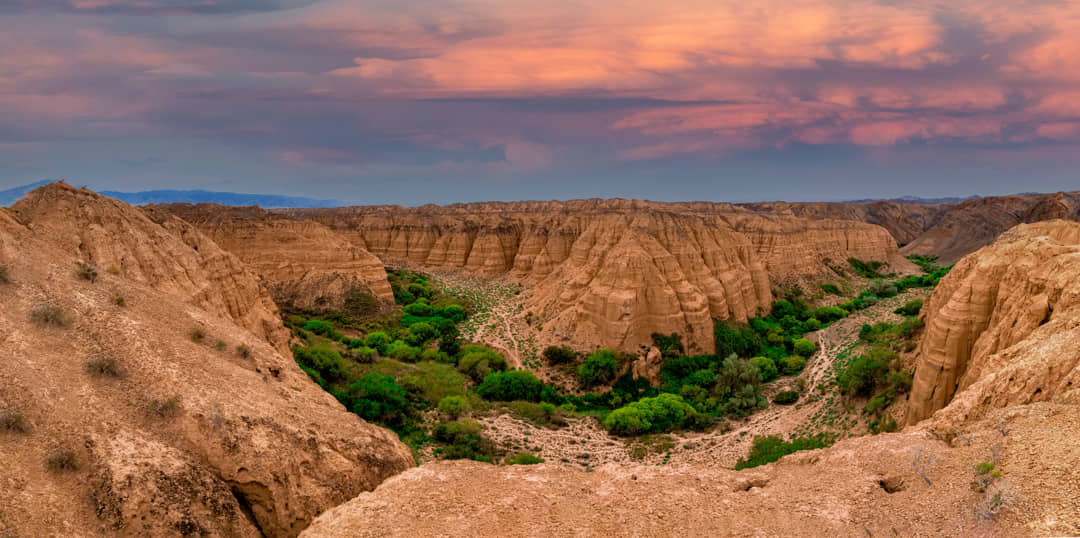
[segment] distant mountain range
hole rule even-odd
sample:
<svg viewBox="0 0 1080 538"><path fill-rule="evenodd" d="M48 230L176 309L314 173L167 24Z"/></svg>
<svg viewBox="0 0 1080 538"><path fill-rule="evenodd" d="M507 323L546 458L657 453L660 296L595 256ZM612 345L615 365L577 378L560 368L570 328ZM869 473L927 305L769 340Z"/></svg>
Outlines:
<svg viewBox="0 0 1080 538"><path fill-rule="evenodd" d="M915 196L903 196L903 197L888 199L870 199L848 200L843 201L840 203L862 203L889 202L905 204L957 204L969 200L983 198L980 196L958 197L928 198L923 198Z"/></svg>
<svg viewBox="0 0 1080 538"><path fill-rule="evenodd" d="M212 203L227 206L259 206L266 209L283 208L315 208L338 207L349 205L343 201L297 197L197 190L152 190L135 192L99 191L100 194L120 200L133 205L180 203ZM0 192L0 206L9 206L23 197L27 193L56 180L46 180L39 182L17 187Z"/></svg>

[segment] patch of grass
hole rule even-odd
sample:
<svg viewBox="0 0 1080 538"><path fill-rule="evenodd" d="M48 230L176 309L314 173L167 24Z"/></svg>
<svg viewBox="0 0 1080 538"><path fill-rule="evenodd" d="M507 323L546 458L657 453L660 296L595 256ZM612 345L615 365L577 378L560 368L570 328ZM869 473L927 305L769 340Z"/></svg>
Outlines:
<svg viewBox="0 0 1080 538"><path fill-rule="evenodd" d="M107 377L121 377L122 373L121 367L116 359L107 354L98 354L87 360L84 364L84 369L89 373L100 376Z"/></svg>
<svg viewBox="0 0 1080 538"><path fill-rule="evenodd" d="M0 430L12 433L27 433L31 430L29 424L22 414L14 410L8 409L0 413Z"/></svg>
<svg viewBox="0 0 1080 538"><path fill-rule="evenodd" d="M773 402L777 404L784 405L789 405L793 404L797 401L799 397L799 393L796 391L784 391L779 393L773 398Z"/></svg>
<svg viewBox="0 0 1080 538"><path fill-rule="evenodd" d="M543 463L546 461L542 458L538 457L526 452L522 452L507 460L506 464L513 465L530 465Z"/></svg>
<svg viewBox="0 0 1080 538"><path fill-rule="evenodd" d="M226 342L222 340L218 340L216 344L216 349L220 352L224 352L227 348L228 346Z"/></svg>
<svg viewBox="0 0 1080 538"><path fill-rule="evenodd" d="M60 307L51 303L43 303L36 306L30 311L29 316L30 321L42 325L49 325L59 327L65 327L68 322L64 313Z"/></svg>
<svg viewBox="0 0 1080 538"><path fill-rule="evenodd" d="M734 470L740 470L750 468L774 462L785 456L798 451L825 448L831 444L831 439L821 434L810 437L804 437L796 438L789 442L784 442L777 436L758 436L754 438L753 444L750 452L746 458L741 460L735 465Z"/></svg>
<svg viewBox="0 0 1080 538"><path fill-rule="evenodd" d="M49 470L58 472L63 471L73 471L78 469L78 465L77 458L73 450L65 447L59 447L55 449L46 457L45 464Z"/></svg>
<svg viewBox="0 0 1080 538"><path fill-rule="evenodd" d="M171 418L176 416L180 410L180 398L178 394L162 400L154 399L148 404L148 412L153 416L160 418Z"/></svg>
<svg viewBox="0 0 1080 538"><path fill-rule="evenodd" d="M832 283L820 283L819 286L824 293L828 294L837 295L841 295L841 292L838 286Z"/></svg>
<svg viewBox="0 0 1080 538"><path fill-rule="evenodd" d="M85 263L81 261L76 261L76 275L82 279L94 283L99 275L95 266L91 263Z"/></svg>
<svg viewBox="0 0 1080 538"><path fill-rule="evenodd" d="M111 302L115 305L121 307L126 306L126 301L124 297L118 293L114 293L111 298Z"/></svg>

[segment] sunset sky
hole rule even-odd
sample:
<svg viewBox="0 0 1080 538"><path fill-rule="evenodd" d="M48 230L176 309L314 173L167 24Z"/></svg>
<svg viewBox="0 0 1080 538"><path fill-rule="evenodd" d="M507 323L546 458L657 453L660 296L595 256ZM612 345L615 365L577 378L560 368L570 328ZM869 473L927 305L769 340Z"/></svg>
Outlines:
<svg viewBox="0 0 1080 538"><path fill-rule="evenodd" d="M832 200L870 197L967 195L1080 189L1080 1L764 0L587 1L453 0L0 0L0 189L54 177L99 189L197 188L334 198L361 204L612 197L664 200Z"/></svg>

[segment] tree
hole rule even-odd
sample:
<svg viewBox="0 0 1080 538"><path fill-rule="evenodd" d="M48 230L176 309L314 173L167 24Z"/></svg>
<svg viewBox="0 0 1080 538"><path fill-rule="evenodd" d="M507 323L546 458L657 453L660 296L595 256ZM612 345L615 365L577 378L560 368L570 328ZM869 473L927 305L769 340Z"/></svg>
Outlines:
<svg viewBox="0 0 1080 538"><path fill-rule="evenodd" d="M377 332L373 332L367 335L364 340L364 344L368 347L375 349L381 354L385 354L387 346L391 341L391 338L384 332L379 331Z"/></svg>
<svg viewBox="0 0 1080 538"><path fill-rule="evenodd" d="M795 375L802 371L806 364L806 360L803 356L793 355L781 359L780 364L780 369L784 375Z"/></svg>
<svg viewBox="0 0 1080 538"><path fill-rule="evenodd" d="M367 420L393 426L399 426L403 424L409 407L405 389L398 384L393 377L382 375L375 372L369 372L350 385L345 395L344 402L349 410Z"/></svg>
<svg viewBox="0 0 1080 538"><path fill-rule="evenodd" d="M755 357L750 359L750 361L758 370L761 377L761 381L765 383L775 380L778 376L778 370L773 360L766 357Z"/></svg>
<svg viewBox="0 0 1080 538"><path fill-rule="evenodd" d="M800 338L793 341L793 349L796 354L805 357L810 357L816 351L816 346L813 341L805 338Z"/></svg>
<svg viewBox="0 0 1080 538"><path fill-rule="evenodd" d="M578 379L586 386L593 386L598 384L611 382L615 379L618 367L617 352L609 349L601 349L596 351L592 354L578 367L577 374Z"/></svg>
<svg viewBox="0 0 1080 538"><path fill-rule="evenodd" d="M477 389L477 394L486 399L500 401L513 401L522 400L536 402L541 400L541 392L544 386L531 372L524 370L512 370L504 372L493 372L487 375Z"/></svg>
<svg viewBox="0 0 1080 538"><path fill-rule="evenodd" d="M560 364L572 362L577 358L577 353L570 348L558 346L549 346L543 350L542 357L551 364Z"/></svg>

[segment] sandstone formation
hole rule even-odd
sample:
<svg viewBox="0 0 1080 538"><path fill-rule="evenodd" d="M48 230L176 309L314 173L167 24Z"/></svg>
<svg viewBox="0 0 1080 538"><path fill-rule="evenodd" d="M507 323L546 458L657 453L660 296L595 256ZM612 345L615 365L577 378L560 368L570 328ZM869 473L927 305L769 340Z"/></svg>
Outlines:
<svg viewBox="0 0 1080 538"><path fill-rule="evenodd" d="M794 215L807 218L852 220L880 225L888 230L899 243L903 244L902 254L936 255L942 264L947 265L954 263L964 256L991 243L1002 233L1020 223L1030 223L1053 219L1075 219L1080 216L1080 192L1060 192L1048 194L1023 194L972 199L956 203L889 201L864 202L802 203L774 202L742 204L746 208L765 212Z"/></svg>
<svg viewBox="0 0 1080 538"><path fill-rule="evenodd" d="M485 276L508 275L531 285L527 308L541 319L550 340L634 350L651 342L652 332L680 333L692 353L713 350L713 319L745 320L766 311L772 305L772 286L812 286L847 269L847 258L882 261L899 270L911 269L886 231L878 227L849 221L799 219L788 216L762 215L727 204L695 203L671 204L618 199L559 202L531 202L464 204L410 208L387 206L279 211L284 214L319 221L388 261L403 260L429 268L454 269Z"/></svg>
<svg viewBox="0 0 1080 538"><path fill-rule="evenodd" d="M1004 438L989 420L965 427L966 442L947 444L922 430L842 440L829 449L795 453L769 466L736 472L720 468L664 466L604 466L588 472L553 464L502 467L469 462L429 463L392 478L375 490L320 515L302 535L306 538L349 536L836 536L973 536L1074 535L1080 532L1080 502L1075 495L1075 471L1080 459L1074 437L1080 433L1080 407L1044 404L1001 410L997 415L1012 431ZM992 445L1004 445L998 463L1010 482L1010 506L991 523L976 516L976 510L985 504L986 495L971 490L972 463L989 459ZM1033 451L1055 457L1031 457ZM928 478L918 475L914 461Z"/></svg>
<svg viewBox="0 0 1080 538"><path fill-rule="evenodd" d="M926 329L918 351L917 367L909 403L908 423L915 423L940 410L943 422L958 423L994 408L1036 401L1068 401L1080 404L1080 223L1058 220L1018 226L1002 235L995 243L964 258L938 286L925 308Z"/></svg>
<svg viewBox="0 0 1080 538"><path fill-rule="evenodd" d="M393 302L393 294L383 266L377 257L321 224L307 220L298 220L253 207L225 207L212 204L171 204L154 208L175 215L194 225L221 247L234 254L263 278L274 300L280 305L290 305L302 308L343 310L345 296L356 289L384 301Z"/></svg>
<svg viewBox="0 0 1080 538"><path fill-rule="evenodd" d="M282 349L287 333L267 292L241 262L187 223L157 210L144 211L84 190L55 183L34 192L10 209L0 209L0 263L7 271L0 292L0 412L0 454L4 454L4 471L0 476L0 535L32 536L137 535L293 536L319 513L414 465L409 450L390 432L363 422L312 382ZM99 274L92 281L76 275L76 261L96 262ZM105 365L93 371L88 364L108 365L115 360L117 376ZM56 469L70 459L77 469Z"/></svg>

